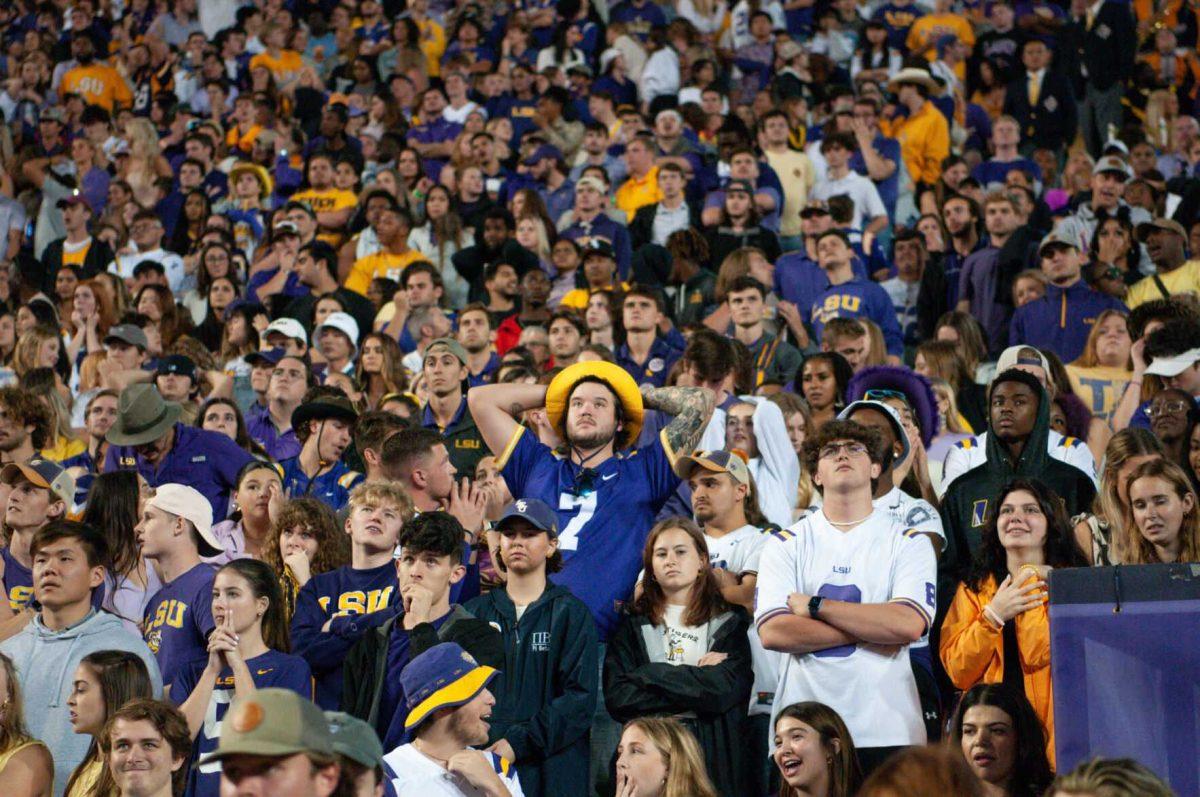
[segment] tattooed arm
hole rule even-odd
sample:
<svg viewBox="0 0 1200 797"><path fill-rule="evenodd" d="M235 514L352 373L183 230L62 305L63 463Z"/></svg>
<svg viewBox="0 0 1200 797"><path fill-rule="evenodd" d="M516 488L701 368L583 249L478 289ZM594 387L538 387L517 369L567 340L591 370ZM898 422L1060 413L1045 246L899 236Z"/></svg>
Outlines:
<svg viewBox="0 0 1200 797"><path fill-rule="evenodd" d="M541 407L545 404L546 385L496 384L475 387L468 391L467 397L469 409L483 439L493 454L498 456L506 447L520 421L521 414L527 410Z"/></svg>
<svg viewBox="0 0 1200 797"><path fill-rule="evenodd" d="M655 388L649 385L642 385L641 390L646 407L675 417L663 431L664 439L672 460L679 455L691 453L699 443L715 406L715 395L710 389L698 387L673 387Z"/></svg>

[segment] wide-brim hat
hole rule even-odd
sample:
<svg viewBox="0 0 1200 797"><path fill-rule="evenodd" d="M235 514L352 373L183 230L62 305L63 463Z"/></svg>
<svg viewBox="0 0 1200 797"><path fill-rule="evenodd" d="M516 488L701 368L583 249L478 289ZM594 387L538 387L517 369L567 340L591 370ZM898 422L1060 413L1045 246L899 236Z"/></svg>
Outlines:
<svg viewBox="0 0 1200 797"><path fill-rule="evenodd" d="M928 91L933 92L938 89L938 85L929 72L925 69L909 67L902 69L887 83L888 91L896 91L901 85L912 84L924 86Z"/></svg>
<svg viewBox="0 0 1200 797"><path fill-rule="evenodd" d="M249 173L254 174L260 185L260 198L265 199L271 196L274 190L273 180L266 168L256 163L245 161L241 161L232 167L229 174L228 181L231 187L235 184L237 180L242 174Z"/></svg>
<svg viewBox="0 0 1200 797"><path fill-rule="evenodd" d="M644 420L644 406L640 389L628 372L616 364L600 361L576 363L565 368L552 380L546 391L545 407L549 423L565 439L565 420L568 397L573 387L581 380L590 377L603 382L615 393L624 410L626 439L631 446L638 440Z"/></svg>
<svg viewBox="0 0 1200 797"><path fill-rule="evenodd" d="M352 423L358 419L358 413L348 398L340 396L323 396L313 401L303 403L292 412L291 423L293 429L302 428L304 424L311 420L339 419Z"/></svg>
<svg viewBox="0 0 1200 797"><path fill-rule="evenodd" d="M180 404L164 400L156 388L149 384L138 384L125 389L119 397L118 417L105 436L108 443L119 446L135 446L147 444L160 438L181 418L182 408Z"/></svg>
<svg viewBox="0 0 1200 797"><path fill-rule="evenodd" d="M405 693L408 711L405 723L406 734L410 737L418 726L439 710L465 705L475 698L498 673L493 667L478 664L472 656L456 643L447 642L437 644L412 659L401 675L401 684Z"/></svg>

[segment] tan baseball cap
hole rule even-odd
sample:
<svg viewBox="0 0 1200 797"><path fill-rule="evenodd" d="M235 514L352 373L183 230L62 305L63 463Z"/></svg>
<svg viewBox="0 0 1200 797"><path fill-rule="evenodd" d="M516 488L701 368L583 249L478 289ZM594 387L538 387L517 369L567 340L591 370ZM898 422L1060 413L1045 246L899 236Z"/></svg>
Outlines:
<svg viewBox="0 0 1200 797"><path fill-rule="evenodd" d="M203 757L200 764L218 761L232 755L247 755L281 757L308 752L331 756L335 754L334 742L326 715L313 703L292 690L279 688L258 689L251 694L234 700L221 723L219 744L216 751Z"/></svg>
<svg viewBox="0 0 1200 797"><path fill-rule="evenodd" d="M35 458L23 463L7 463L0 472L0 482L6 485L14 485L19 478L23 478L39 488L47 489L58 498L65 502L69 510L74 505L76 486L74 478L58 464L41 458Z"/></svg>

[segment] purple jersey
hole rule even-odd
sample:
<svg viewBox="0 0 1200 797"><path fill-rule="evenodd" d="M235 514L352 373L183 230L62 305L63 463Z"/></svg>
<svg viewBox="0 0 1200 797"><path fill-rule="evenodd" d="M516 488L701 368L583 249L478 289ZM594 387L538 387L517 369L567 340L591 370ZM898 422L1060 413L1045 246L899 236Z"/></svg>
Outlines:
<svg viewBox="0 0 1200 797"><path fill-rule="evenodd" d="M143 622L143 632L147 645L156 657L165 682L170 683L189 662L207 658L207 638L215 626L211 610L213 581L216 571L208 564L199 563L164 586L149 600Z"/></svg>
<svg viewBox="0 0 1200 797"><path fill-rule="evenodd" d="M316 702L325 710L335 710L339 708L342 691L342 663L346 655L365 631L348 624L322 631L323 625L332 618L373 613L392 606L396 603L399 593L396 571L393 563L389 562L379 567L359 570L346 566L314 576L298 593L291 628L293 650L308 662L316 679Z"/></svg>
<svg viewBox="0 0 1200 797"><path fill-rule="evenodd" d="M309 665L300 657L273 650L245 661L256 688L281 688L293 690L307 699L313 698L313 683ZM204 722L196 738L193 750L194 760L216 750L219 742L222 719L235 695L235 685L232 671L227 667L220 672L206 710ZM219 797L221 767L219 761L193 767L190 772L186 794L190 797ZM175 679L170 692L170 699L177 706L182 704L194 689L207 664L207 660L198 660L186 665Z"/></svg>

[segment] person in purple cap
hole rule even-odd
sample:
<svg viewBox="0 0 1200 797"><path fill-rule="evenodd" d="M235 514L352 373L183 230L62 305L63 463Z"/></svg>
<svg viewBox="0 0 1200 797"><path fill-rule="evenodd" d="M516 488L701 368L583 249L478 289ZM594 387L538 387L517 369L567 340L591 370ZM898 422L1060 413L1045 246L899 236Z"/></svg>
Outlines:
<svg viewBox="0 0 1200 797"><path fill-rule="evenodd" d="M114 258L114 253L107 243L91 236L89 226L94 214L91 205L84 193L76 193L57 201L57 206L62 213L66 236L51 241L43 253L41 261L47 273L56 273L61 266L67 264L78 264L84 276L91 276L103 271Z"/></svg>
<svg viewBox="0 0 1200 797"><path fill-rule="evenodd" d="M501 631L505 647L518 663L512 667L525 677L504 679L497 691L497 705L489 749L516 764L526 794L570 797L588 795L589 731L598 693L597 633L588 608L565 588L549 581L548 574L562 569L562 555L558 548L558 523L555 511L538 499L520 499L509 505L494 528L500 535L500 555L496 566L508 575L503 585L467 603L467 611Z"/></svg>
<svg viewBox="0 0 1200 797"><path fill-rule="evenodd" d="M486 743L490 730L489 720L497 700L486 687L498 673L493 668L480 665L456 643L441 643L416 657L401 676L409 712L405 728L410 741L387 753L383 760L385 771L398 797L468 797L479 793L494 797L523 797L524 793L512 764L496 753L474 749Z"/></svg>

